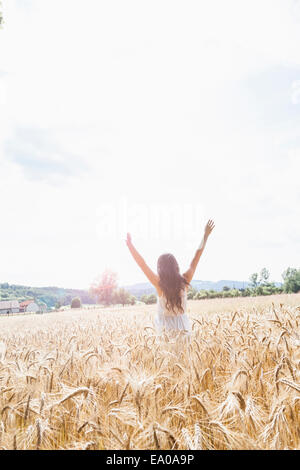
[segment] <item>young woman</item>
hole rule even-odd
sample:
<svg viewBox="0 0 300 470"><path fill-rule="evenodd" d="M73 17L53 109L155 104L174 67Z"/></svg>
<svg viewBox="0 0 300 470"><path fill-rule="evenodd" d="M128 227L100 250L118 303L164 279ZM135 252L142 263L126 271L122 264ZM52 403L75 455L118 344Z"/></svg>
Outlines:
<svg viewBox="0 0 300 470"><path fill-rule="evenodd" d="M155 323L157 328L160 332L164 329L169 330L183 330L189 333L191 329L189 319L185 312L187 299L187 291L194 274L200 258L204 250L208 238L214 227L214 222L210 219L206 225L203 238L187 271L181 275L179 269L178 263L173 255L168 253L160 256L157 263L157 274L151 270L134 246L132 242L131 236L128 232L126 243L134 259L152 284L156 289L158 296L158 313L155 319Z"/></svg>

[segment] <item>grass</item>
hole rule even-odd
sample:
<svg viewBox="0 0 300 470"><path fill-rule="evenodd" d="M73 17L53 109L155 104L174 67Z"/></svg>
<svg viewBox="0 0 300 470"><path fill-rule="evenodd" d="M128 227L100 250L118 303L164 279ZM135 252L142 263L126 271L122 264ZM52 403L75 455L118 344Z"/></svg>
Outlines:
<svg viewBox="0 0 300 470"><path fill-rule="evenodd" d="M188 308L193 327L190 343L180 339L176 343L172 338L158 339L151 323L157 306L140 306L111 309L69 311L22 317L0 317L0 449L300 449L300 425L299 421L300 401L300 294L266 297L203 300L188 302Z"/></svg>

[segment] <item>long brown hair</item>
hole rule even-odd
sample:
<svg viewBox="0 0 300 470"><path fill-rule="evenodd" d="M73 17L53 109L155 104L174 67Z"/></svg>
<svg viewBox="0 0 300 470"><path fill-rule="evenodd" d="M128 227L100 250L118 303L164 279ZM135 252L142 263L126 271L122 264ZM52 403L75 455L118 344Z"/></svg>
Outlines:
<svg viewBox="0 0 300 470"><path fill-rule="evenodd" d="M159 284L161 288L166 299L166 305L167 309L171 310L175 313L177 313L176 310L182 313L185 311L182 305L182 290L186 288L189 284L185 278L181 275L179 271L179 267L176 259L171 253L167 253L162 255L158 258L157 267L159 278Z"/></svg>

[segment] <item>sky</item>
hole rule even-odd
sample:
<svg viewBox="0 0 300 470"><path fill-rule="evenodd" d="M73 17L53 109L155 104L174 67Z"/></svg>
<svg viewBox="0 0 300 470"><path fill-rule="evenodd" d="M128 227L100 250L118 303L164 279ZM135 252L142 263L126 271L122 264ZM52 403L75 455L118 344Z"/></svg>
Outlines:
<svg viewBox="0 0 300 470"><path fill-rule="evenodd" d="M153 0L149 2L138 0L3 0L4 24L0 32L0 281L23 285L86 288L107 268L117 271L120 285L147 281L131 258L124 240L128 230L138 250L154 270L160 253L171 251L176 257L183 272L187 268L202 238L205 223L211 217L216 225L195 274L196 279L217 281L221 279L248 280L250 275L266 266L273 281L282 281L281 274L289 266L300 267L300 48L300 4L299 0L201 1Z"/></svg>

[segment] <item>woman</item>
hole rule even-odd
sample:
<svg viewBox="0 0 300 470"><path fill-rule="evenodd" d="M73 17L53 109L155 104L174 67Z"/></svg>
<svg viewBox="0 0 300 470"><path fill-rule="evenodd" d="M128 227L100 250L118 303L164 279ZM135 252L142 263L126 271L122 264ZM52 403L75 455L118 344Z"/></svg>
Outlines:
<svg viewBox="0 0 300 470"><path fill-rule="evenodd" d="M187 291L194 274L200 258L204 250L208 238L214 227L214 222L210 219L206 225L203 238L187 271L181 275L179 269L178 263L173 255L168 253L160 256L157 263L157 268L158 274L154 273L149 267L133 245L130 234L128 232L126 243L134 259L152 284L156 289L158 296L158 313L155 319L155 323L157 328L161 333L163 329L171 331L184 331L190 333L191 329L189 319L185 312L187 300Z"/></svg>

